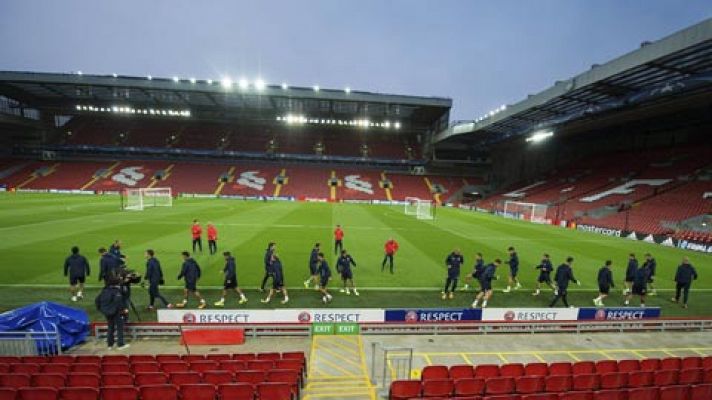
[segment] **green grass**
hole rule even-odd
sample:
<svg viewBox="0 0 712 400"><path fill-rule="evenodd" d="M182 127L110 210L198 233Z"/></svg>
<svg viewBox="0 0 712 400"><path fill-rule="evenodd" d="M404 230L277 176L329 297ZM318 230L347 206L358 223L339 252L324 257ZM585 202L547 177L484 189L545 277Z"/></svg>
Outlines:
<svg viewBox="0 0 712 400"><path fill-rule="evenodd" d="M461 248L467 260L463 275L470 270L475 252L482 252L487 262L496 257L506 259L506 248L511 245L517 248L521 259L520 273L524 289L512 294L495 293L491 307L544 307L549 299L548 293L535 299L529 296L537 275L535 268L543 252L549 252L556 266L568 255L575 257L574 273L583 282L571 296L574 305L589 305L597 287L595 280L596 272L605 259L614 259L614 280L621 287L627 254L651 252L658 261L657 284L660 295L648 301L648 305L660 305L667 316L691 316L712 315L712 277L705 273L712 259L707 255L644 243L516 221L453 209L439 209L436 221L422 221L403 214L402 207L360 205L196 199L177 199L172 208L150 208L140 212L119 212L117 196L95 197L4 193L0 197L0 311L45 299L69 303L61 266L71 246L78 245L89 259L93 270L88 282L97 287L98 256L95 250L121 238L131 267L144 272L143 252L148 248L154 249L163 266L167 286L163 291L173 300L180 298L180 282L175 279L181 263L180 252L190 248L190 222L197 217L203 224L212 220L220 231L219 250L230 250L236 255L240 285L248 290L249 308L263 308L255 290L263 275L262 257L266 243L275 240L284 265L287 287L291 290L291 307L320 307L319 295L303 289L302 282L307 274L308 255L313 243L319 241L331 255L333 225L341 223L346 233L344 244L356 260L355 279L363 295L359 298L337 295L332 307L467 307L471 301L471 294L460 294L452 301L440 301L439 292L445 276L444 258L454 248ZM701 275L694 285L689 309L683 310L669 303L675 268L686 254ZM223 261L221 256L209 256L206 251L195 257L204 270L200 284L211 301L218 297ZM396 260L396 275L381 274L382 244L392 236L402 245ZM82 305L96 318L92 305L95 289L89 289ZM147 295L137 288L133 297L138 306L146 305ZM618 290L606 303L617 306L622 300ZM504 288L506 280L495 281L495 289ZM506 266L499 271L503 279L506 275ZM154 319L155 315L144 314L144 319Z"/></svg>

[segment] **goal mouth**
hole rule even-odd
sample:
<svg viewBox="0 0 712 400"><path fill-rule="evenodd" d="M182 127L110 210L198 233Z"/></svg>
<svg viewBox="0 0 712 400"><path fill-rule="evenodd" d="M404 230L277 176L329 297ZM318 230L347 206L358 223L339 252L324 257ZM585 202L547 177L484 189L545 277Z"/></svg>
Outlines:
<svg viewBox="0 0 712 400"><path fill-rule="evenodd" d="M511 201L505 201L503 215L505 217L515 219L525 220L536 223L548 223L547 216L548 206L545 204Z"/></svg>
<svg viewBox="0 0 712 400"><path fill-rule="evenodd" d="M405 200L404 213L410 216L414 216L418 219L430 220L434 218L434 202L431 200L425 200L415 197L406 197Z"/></svg>
<svg viewBox="0 0 712 400"><path fill-rule="evenodd" d="M169 186L162 188L130 188L124 189L121 193L121 209L128 211L141 211L148 207L172 207L172 199L173 201L172 190Z"/></svg>

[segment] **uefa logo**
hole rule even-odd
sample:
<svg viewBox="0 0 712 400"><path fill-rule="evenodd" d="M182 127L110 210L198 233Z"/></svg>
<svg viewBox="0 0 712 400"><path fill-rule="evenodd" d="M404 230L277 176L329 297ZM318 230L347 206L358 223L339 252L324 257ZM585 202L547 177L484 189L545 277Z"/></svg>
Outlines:
<svg viewBox="0 0 712 400"><path fill-rule="evenodd" d="M196 314L189 313L187 313L183 315L183 323L196 323L197 319L195 315Z"/></svg>
<svg viewBox="0 0 712 400"><path fill-rule="evenodd" d="M413 310L406 312L405 317L405 322L417 322L418 320L418 313L415 311L411 311Z"/></svg>
<svg viewBox="0 0 712 400"><path fill-rule="evenodd" d="M309 323L311 320L311 314L308 312L301 312L298 316L298 321L301 323Z"/></svg>
<svg viewBox="0 0 712 400"><path fill-rule="evenodd" d="M595 320L606 320L606 310L603 308L599 309L598 309L595 314Z"/></svg>
<svg viewBox="0 0 712 400"><path fill-rule="evenodd" d="M504 320L509 322L515 320L515 312L510 310L510 311L505 312L504 316Z"/></svg>

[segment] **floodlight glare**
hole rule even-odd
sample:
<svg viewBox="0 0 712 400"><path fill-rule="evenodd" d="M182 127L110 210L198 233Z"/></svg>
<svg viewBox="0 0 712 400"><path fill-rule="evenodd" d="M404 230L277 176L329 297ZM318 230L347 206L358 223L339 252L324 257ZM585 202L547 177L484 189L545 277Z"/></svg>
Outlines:
<svg viewBox="0 0 712 400"><path fill-rule="evenodd" d="M189 80L191 84L195 84L196 82L196 78L190 78L190 80Z"/></svg>
<svg viewBox="0 0 712 400"><path fill-rule="evenodd" d="M260 91L264 89L266 85L264 81L264 80L258 78L254 83L255 88Z"/></svg>
<svg viewBox="0 0 712 400"><path fill-rule="evenodd" d="M313 86L313 90L316 92L319 92L320 88L318 85L314 85L316 86Z"/></svg>
<svg viewBox="0 0 712 400"><path fill-rule="evenodd" d="M232 82L231 78L227 77L224 77L221 82L221 84L224 88L228 89L232 86Z"/></svg>
<svg viewBox="0 0 712 400"><path fill-rule="evenodd" d="M399 122L395 122L394 126L396 130L397 129L400 129L401 127L401 123Z"/></svg>
<svg viewBox="0 0 712 400"><path fill-rule="evenodd" d="M148 75L147 78L148 80L152 80L152 76L150 75Z"/></svg>
<svg viewBox="0 0 712 400"><path fill-rule="evenodd" d="M212 79L209 79L206 81L208 85L212 85L213 81Z"/></svg>
<svg viewBox="0 0 712 400"><path fill-rule="evenodd" d="M530 137L526 138L526 142L531 142L535 143L540 142L544 140L553 136L553 131L538 131L533 133Z"/></svg>
<svg viewBox="0 0 712 400"><path fill-rule="evenodd" d="M173 79L174 82L179 82L179 78L176 76L174 76Z"/></svg>
<svg viewBox="0 0 712 400"><path fill-rule="evenodd" d="M116 73L113 73L112 75L115 79L118 75Z"/></svg>
<svg viewBox="0 0 712 400"><path fill-rule="evenodd" d="M348 94L351 92L351 88L350 87L346 87L344 90L345 93Z"/></svg>
<svg viewBox="0 0 712 400"><path fill-rule="evenodd" d="M249 87L249 83L247 79L243 78L241 78L238 83L239 88L245 90L243 89L247 89Z"/></svg>
<svg viewBox="0 0 712 400"><path fill-rule="evenodd" d="M288 88L288 84L283 82L281 85L281 87L283 90L287 90Z"/></svg>
<svg viewBox="0 0 712 400"><path fill-rule="evenodd" d="M79 76L83 75L82 71L80 69L78 72L77 70L77 75L81 75Z"/></svg>

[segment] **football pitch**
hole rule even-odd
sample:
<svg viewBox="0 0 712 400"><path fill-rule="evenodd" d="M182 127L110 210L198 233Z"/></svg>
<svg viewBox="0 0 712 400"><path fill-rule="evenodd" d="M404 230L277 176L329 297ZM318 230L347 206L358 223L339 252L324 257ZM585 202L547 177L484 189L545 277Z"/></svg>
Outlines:
<svg viewBox="0 0 712 400"><path fill-rule="evenodd" d="M268 305L260 303L261 294L256 290L263 276L263 255L268 242L275 241L284 266L286 284L291 293L288 308L323 307L320 296L312 289L306 290L302 283L308 275L309 252L315 242L320 242L334 273L330 287L335 300L326 307L347 308L414 308L469 307L475 292L458 292L453 300L440 300L440 294L446 275L445 257L455 248L462 249L466 262L460 278L471 273L475 252L483 252L486 263L496 258L507 259L506 247L515 246L520 256L520 278L523 288L507 295L500 290L506 287L507 265L500 267L490 307L546 307L552 297L548 288L538 297L531 296L538 274L535 268L544 252L550 253L555 267L568 256L574 257L574 273L583 285L571 287L570 303L577 306L591 306L597 290L596 274L605 259L612 259L616 288L605 302L609 307L622 305L623 272L630 252L635 252L642 263L644 253L651 252L657 260L657 296L648 298L647 306L662 306L664 316L712 316L712 278L708 272L712 256L645 243L505 219L491 215L439 207L434 220L418 220L404 214L402 206L256 201L177 198L172 207L147 208L143 211L120 211L118 196L78 196L43 194L1 193L0 201L0 312L45 299L83 307L98 320L93 301L98 289L99 247L108 247L113 240L120 239L130 267L143 274L145 269L144 250L153 248L162 265L166 283L162 293L173 303L181 298L182 281L176 280L181 263L180 251L191 249L190 225L193 219L198 218L205 229L206 222L212 221L219 231L218 255L209 255L204 237L204 252L194 255L204 273L199 285L211 308L218 298L222 283L223 251L229 250L236 256L239 282L250 300L243 308L283 307L276 301ZM92 270L84 300L78 303L71 303L62 269L64 260L73 245L78 245L90 262ZM345 231L344 245L358 263L353 275L361 297L337 293L341 283L334 269L333 228L340 223ZM669 302L674 290L674 273L683 256L688 256L700 275L692 289L689 310ZM399 241L395 275L381 271L384 242L391 237ZM142 311L148 301L147 292L136 286L133 293L134 302ZM238 308L236 297L228 297L227 308ZM155 313L141 311L143 321L155 319Z"/></svg>

